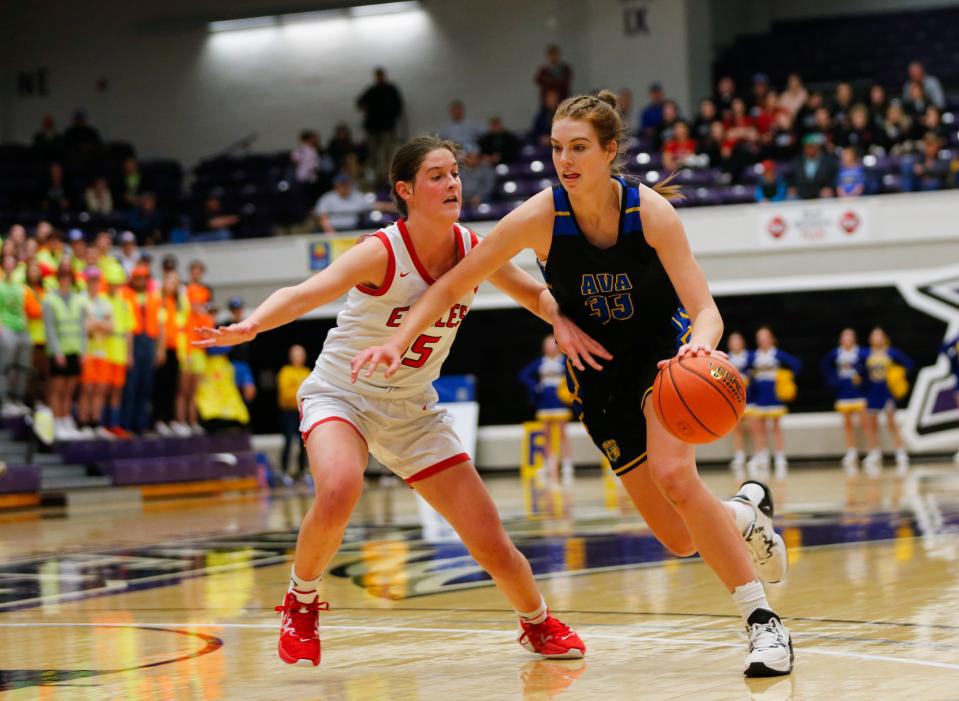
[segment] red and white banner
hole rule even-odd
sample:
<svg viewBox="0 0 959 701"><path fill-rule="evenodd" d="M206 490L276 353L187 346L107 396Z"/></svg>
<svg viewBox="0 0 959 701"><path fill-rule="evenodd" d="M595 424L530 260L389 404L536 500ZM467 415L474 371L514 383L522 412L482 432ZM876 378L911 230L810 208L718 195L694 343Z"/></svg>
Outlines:
<svg viewBox="0 0 959 701"><path fill-rule="evenodd" d="M761 243L767 247L801 247L813 245L841 245L869 239L869 226L868 207L860 203L851 204L844 200L819 200L775 205L762 205L757 208Z"/></svg>

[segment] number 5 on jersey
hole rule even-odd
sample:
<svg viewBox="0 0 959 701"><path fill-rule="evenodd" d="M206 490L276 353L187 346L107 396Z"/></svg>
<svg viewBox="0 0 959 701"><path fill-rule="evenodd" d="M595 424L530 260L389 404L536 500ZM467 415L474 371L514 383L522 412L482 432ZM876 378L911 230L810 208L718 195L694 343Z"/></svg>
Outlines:
<svg viewBox="0 0 959 701"><path fill-rule="evenodd" d="M429 345L441 341L441 337L422 334L412 344L408 352L417 354L417 357L404 357L401 363L405 366L413 368L420 368L427 362L434 349Z"/></svg>

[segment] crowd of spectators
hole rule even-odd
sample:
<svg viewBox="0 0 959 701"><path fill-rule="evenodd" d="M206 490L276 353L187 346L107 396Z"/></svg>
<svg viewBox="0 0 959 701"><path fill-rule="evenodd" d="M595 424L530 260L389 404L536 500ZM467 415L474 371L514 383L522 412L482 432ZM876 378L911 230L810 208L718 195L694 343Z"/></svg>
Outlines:
<svg viewBox="0 0 959 701"><path fill-rule="evenodd" d="M754 185L756 201L860 196L882 190L869 168L880 162L895 175L895 191L933 190L956 186L959 168L956 115L947 109L944 87L920 62L910 63L902 90L841 82L827 89L810 89L796 73L778 87L760 72L744 90L728 75L718 80L714 94L701 100L693 114L685 115L660 82L650 84L646 103L636 110L632 93L624 87L618 92L620 114L633 131L633 149L650 155L654 167L667 173L678 170L706 170L716 175L715 185ZM138 243L221 240L237 236L246 216L241 199L225 197L215 178L172 201L148 189L134 153L109 149L83 112L77 112L70 127L60 133L51 117L45 118L33 141L33 152L43 163L44 178L31 199L20 208L34 211L65 229L77 226L92 230L102 225L131 232ZM358 139L347 123L338 123L325 143L316 130L303 130L295 147L283 159L280 190L287 189L293 202L291 222L266 222L260 230L282 225L286 230L332 232L353 229L397 212L388 195L388 166L405 130L404 98L400 89L380 66L355 101L364 134ZM572 91L573 69L553 45L532 79L539 98L526 130L510 131L497 114L478 122L462 99L450 100L447 119L435 128L440 135L464 146L464 203L476 211L512 190L502 190L498 168L518 161L523 148L541 150L549 147L551 122L557 106Z"/></svg>
<svg viewBox="0 0 959 701"><path fill-rule="evenodd" d="M45 220L32 232L14 224L3 236L0 284L0 411L4 417L15 417L33 410L48 410L53 414L55 439L66 440L97 437L109 439L125 438L150 430L165 435L188 435L201 432L197 396L209 354L191 345L196 327L214 325L213 291L204 283L205 265L199 260L189 263L187 281L181 281L178 261L173 255L164 257L155 276L151 253L139 249L133 232L124 232L116 239L108 230L97 231L90 239L77 229L64 234ZM240 391L248 403L255 393L245 345L230 350ZM235 297L228 302L228 321L242 320L243 301Z"/></svg>

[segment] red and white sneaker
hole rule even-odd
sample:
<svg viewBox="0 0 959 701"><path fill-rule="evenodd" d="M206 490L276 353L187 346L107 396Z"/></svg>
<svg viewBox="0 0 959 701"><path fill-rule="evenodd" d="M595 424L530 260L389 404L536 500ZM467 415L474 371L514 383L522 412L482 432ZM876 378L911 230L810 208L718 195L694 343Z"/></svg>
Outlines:
<svg viewBox="0 0 959 701"><path fill-rule="evenodd" d="M321 651L319 632L319 611L329 611L328 602L319 602L317 595L312 602L305 604L299 601L293 592L287 592L283 604L275 607L275 611L282 613L280 636L278 646L279 657L288 664L296 664L300 660L311 661L314 667L320 665Z"/></svg>
<svg viewBox="0 0 959 701"><path fill-rule="evenodd" d="M553 616L547 611L547 618L541 624L532 624L520 618L520 626L522 633L517 640L522 647L547 659L575 659L582 658L585 654L585 645L576 633L565 624Z"/></svg>

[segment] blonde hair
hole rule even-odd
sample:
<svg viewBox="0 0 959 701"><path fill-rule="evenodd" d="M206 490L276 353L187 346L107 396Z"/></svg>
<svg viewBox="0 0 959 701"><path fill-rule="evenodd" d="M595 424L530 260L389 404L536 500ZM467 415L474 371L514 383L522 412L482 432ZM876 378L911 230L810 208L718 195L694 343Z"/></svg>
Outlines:
<svg viewBox="0 0 959 701"><path fill-rule="evenodd" d="M610 165L612 173L617 174L622 172L627 157L626 153L629 140L629 129L624 123L617 108L618 104L616 94L604 88L594 95L581 95L569 97L558 106L553 118L554 123L560 119L569 119L587 121L592 125L597 135L600 145L604 149L608 148L610 142L615 141L617 146L617 153ZM678 173L675 171L658 182L651 188L669 201L683 198L680 186L672 182Z"/></svg>

